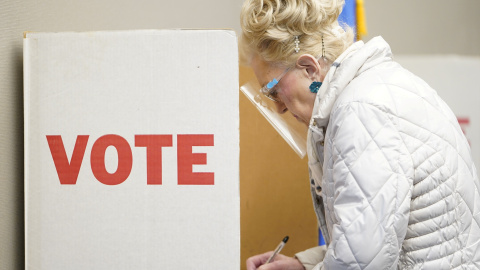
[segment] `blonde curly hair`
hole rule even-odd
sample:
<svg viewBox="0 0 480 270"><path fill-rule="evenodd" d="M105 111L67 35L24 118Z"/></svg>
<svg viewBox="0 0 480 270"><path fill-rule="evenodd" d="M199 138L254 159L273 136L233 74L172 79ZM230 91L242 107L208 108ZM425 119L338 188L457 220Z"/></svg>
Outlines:
<svg viewBox="0 0 480 270"><path fill-rule="evenodd" d="M301 54L310 54L318 58L322 57L322 37L325 48L325 56L328 62L332 62L349 46L353 43L353 31L347 26L340 27L337 19L344 5L344 0L245 0L241 13L241 20L242 34L240 40L240 46L243 64L248 64L252 56L257 54L270 64L292 65ZM298 36L300 50L295 54L295 36Z"/></svg>

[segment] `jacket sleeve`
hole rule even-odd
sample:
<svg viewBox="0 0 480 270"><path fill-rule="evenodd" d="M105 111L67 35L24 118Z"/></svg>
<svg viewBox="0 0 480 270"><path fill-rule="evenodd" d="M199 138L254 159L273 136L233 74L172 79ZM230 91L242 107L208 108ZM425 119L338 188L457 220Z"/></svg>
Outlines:
<svg viewBox="0 0 480 270"><path fill-rule="evenodd" d="M317 246L295 254L295 258L297 258L302 264L305 268L305 270L312 270L318 263L322 261L325 255L326 250L326 246L324 245L322 246Z"/></svg>
<svg viewBox="0 0 480 270"><path fill-rule="evenodd" d="M323 197L326 210L326 218L331 241L326 252L324 259L315 269L396 269L403 240L407 231L413 172L411 157L403 141L402 133L397 130L402 120L383 107L361 102L351 102L336 108L331 115L325 143L325 152L329 151L324 164Z"/></svg>

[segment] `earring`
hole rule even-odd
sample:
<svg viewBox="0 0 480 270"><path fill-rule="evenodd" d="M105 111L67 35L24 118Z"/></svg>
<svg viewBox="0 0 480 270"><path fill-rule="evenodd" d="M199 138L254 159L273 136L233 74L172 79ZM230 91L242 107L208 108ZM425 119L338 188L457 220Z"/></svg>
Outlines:
<svg viewBox="0 0 480 270"><path fill-rule="evenodd" d="M299 46L300 41L299 40L298 36L294 36L294 41L295 47L294 49L296 53L298 53L300 49Z"/></svg>
<svg viewBox="0 0 480 270"><path fill-rule="evenodd" d="M322 82L313 81L309 87L311 93L317 93L322 84ZM324 61L326 60L325 55L325 49L323 35L322 36L322 58Z"/></svg>
<svg viewBox="0 0 480 270"><path fill-rule="evenodd" d="M313 81L309 87L310 91L310 92L315 93L317 93L322 84L322 82L320 82L314 81L314 83Z"/></svg>

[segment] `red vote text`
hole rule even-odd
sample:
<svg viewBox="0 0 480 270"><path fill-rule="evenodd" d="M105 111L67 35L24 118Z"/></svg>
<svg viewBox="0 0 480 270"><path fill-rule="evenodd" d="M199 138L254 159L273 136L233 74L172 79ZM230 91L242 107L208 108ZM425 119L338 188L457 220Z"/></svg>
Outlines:
<svg viewBox="0 0 480 270"><path fill-rule="evenodd" d="M129 176L132 170L133 160L132 150L128 142L122 136L111 134L99 137L94 143L91 150L90 161L90 166L93 174L98 181L106 185L117 185L123 183ZM193 172L193 165L207 165L207 153L193 153L192 148L195 146L214 146L214 138L213 134L179 134L177 137L177 185L214 185L214 172ZM70 153L70 162L66 152L61 135L47 135L46 137L55 167L59 178L60 184L65 185L74 185L76 184L87 146L89 135L78 135L72 153ZM173 147L172 135L135 135L135 147L145 148L146 154L147 185L162 185L162 149L166 147ZM105 163L105 154L108 147L115 147L118 157L118 165L116 171L112 173L108 172Z"/></svg>

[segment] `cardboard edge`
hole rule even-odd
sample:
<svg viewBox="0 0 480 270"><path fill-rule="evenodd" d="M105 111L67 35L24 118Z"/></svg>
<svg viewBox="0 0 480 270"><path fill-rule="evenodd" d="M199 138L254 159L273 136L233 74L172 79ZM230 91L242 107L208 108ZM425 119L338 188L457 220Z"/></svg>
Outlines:
<svg viewBox="0 0 480 270"><path fill-rule="evenodd" d="M23 34L23 38L26 39L28 34L33 33L33 31L24 31Z"/></svg>
<svg viewBox="0 0 480 270"><path fill-rule="evenodd" d="M46 32L24 31L23 33L23 37L24 39L28 38L29 34L36 33L56 33L60 34L65 33L95 33L110 32L143 31L224 31L231 34L233 36L237 37L236 31L232 28L165 28L163 29L136 29L114 30L109 30L87 31L72 31L50 32Z"/></svg>

